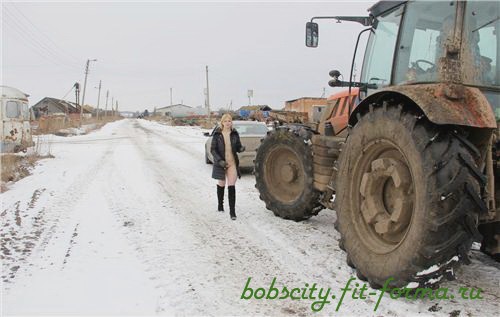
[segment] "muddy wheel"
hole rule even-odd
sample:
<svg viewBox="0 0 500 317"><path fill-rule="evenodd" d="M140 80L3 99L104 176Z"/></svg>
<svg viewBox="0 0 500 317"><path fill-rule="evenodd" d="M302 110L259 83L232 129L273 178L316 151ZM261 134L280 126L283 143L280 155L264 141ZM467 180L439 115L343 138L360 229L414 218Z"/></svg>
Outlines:
<svg viewBox="0 0 500 317"><path fill-rule="evenodd" d="M470 143L464 144L464 137L458 137L454 130L433 125L423 116L408 112L400 105L371 108L369 112L362 116L352 130L340 157L336 204L338 229L341 234L341 242L358 274L366 278L372 286L381 287L390 277L396 280L389 285L401 287L413 281L424 287L432 279L438 280L461 260L468 262L467 253L473 241L479 241L481 237L477 229L478 214L487 209L480 197L480 188L485 185L485 178L476 165Z"/></svg>
<svg viewBox="0 0 500 317"><path fill-rule="evenodd" d="M262 142L258 150L255 162L256 187L260 193L260 198L266 203L266 208L272 211L275 215L285 219L300 221L317 214L322 208L319 202L319 192L313 188L313 165L311 147L307 142L310 138L310 133L305 130L297 131L281 128L269 134Z"/></svg>

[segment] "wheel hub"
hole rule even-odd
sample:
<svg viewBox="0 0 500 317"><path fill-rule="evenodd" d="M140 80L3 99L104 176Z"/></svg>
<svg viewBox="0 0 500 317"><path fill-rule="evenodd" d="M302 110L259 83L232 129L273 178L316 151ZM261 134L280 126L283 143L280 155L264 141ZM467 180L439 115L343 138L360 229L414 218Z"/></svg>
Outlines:
<svg viewBox="0 0 500 317"><path fill-rule="evenodd" d="M272 150L269 154L265 168L266 169L265 178L267 188L276 199L284 203L290 203L296 201L302 195L305 186L304 177L304 169L302 165L301 158L292 148L282 145Z"/></svg>
<svg viewBox="0 0 500 317"><path fill-rule="evenodd" d="M290 162L287 163L289 164L284 164L281 168L281 176L284 181L289 184L294 182L297 178L297 175L298 169L296 165Z"/></svg>
<svg viewBox="0 0 500 317"><path fill-rule="evenodd" d="M411 219L413 205L410 196L412 189L411 175L406 165L397 159L391 158L380 158L371 161L371 171L364 173L362 177L360 188L360 193L363 198L361 204L361 212L365 222L373 228L375 232L385 240L395 243L399 242Z"/></svg>

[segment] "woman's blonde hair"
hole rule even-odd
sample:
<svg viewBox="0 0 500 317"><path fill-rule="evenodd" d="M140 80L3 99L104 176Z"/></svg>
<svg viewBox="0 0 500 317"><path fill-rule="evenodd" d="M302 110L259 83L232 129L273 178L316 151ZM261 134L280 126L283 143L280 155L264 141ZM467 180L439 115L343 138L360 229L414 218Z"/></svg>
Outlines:
<svg viewBox="0 0 500 317"><path fill-rule="evenodd" d="M225 113L221 118L220 123L220 128L222 129L224 128L223 123L224 120L229 119L231 121L232 121L232 117L229 113Z"/></svg>

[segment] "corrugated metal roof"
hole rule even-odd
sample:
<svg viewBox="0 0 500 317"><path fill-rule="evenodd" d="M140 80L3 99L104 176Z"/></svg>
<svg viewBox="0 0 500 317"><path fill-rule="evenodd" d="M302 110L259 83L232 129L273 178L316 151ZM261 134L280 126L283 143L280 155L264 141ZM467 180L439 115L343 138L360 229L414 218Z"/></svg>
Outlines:
<svg viewBox="0 0 500 317"><path fill-rule="evenodd" d="M80 111L80 106L73 102L72 102L51 97L44 97L34 105L31 107L34 109L44 107L46 103L51 102L53 106L55 106L61 110L61 112L66 112L66 108L71 113L79 113ZM86 113L91 113L93 108L89 105L85 105L83 108L83 112ZM87 108L90 107L91 109Z"/></svg>
<svg viewBox="0 0 500 317"><path fill-rule="evenodd" d="M326 98L314 97L302 97L295 99L286 101L286 103L298 101L297 100L307 99L318 100L326 100Z"/></svg>
<svg viewBox="0 0 500 317"><path fill-rule="evenodd" d="M176 107L179 107L192 108L192 107L182 104L174 104L176 105L171 105L155 109L158 111L158 110L169 109Z"/></svg>

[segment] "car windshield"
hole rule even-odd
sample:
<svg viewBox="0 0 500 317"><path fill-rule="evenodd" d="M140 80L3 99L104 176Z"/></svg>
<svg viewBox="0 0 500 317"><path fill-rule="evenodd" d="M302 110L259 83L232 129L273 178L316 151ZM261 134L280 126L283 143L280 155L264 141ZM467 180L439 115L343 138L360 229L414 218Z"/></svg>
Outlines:
<svg viewBox="0 0 500 317"><path fill-rule="evenodd" d="M267 127L263 124L234 124L234 128L237 130L240 135L266 135L267 131L268 131Z"/></svg>

